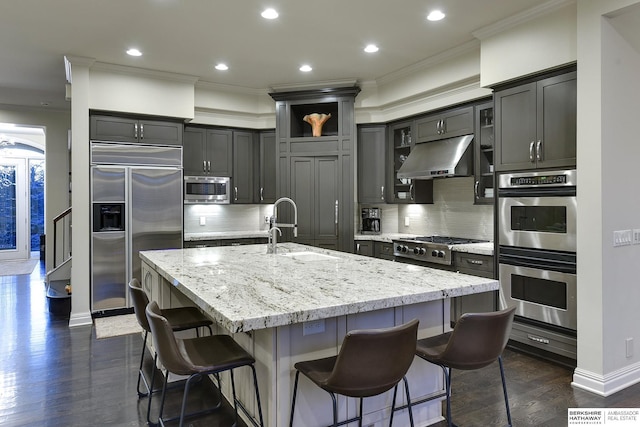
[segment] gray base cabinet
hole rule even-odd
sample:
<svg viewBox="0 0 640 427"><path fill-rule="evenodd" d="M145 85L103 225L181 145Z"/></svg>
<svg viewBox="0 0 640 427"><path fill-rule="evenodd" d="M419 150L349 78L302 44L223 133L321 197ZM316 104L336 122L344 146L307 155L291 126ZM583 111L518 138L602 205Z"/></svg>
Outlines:
<svg viewBox="0 0 640 427"><path fill-rule="evenodd" d="M374 252L375 242L370 240L356 240L354 243L354 253L360 255L373 257L375 255Z"/></svg>
<svg viewBox="0 0 640 427"><path fill-rule="evenodd" d="M496 91L494 97L495 102L496 156L495 169L499 171L561 167L574 167L576 163L576 147L577 75L575 71Z"/></svg>
<svg viewBox="0 0 640 427"><path fill-rule="evenodd" d="M92 115L90 118L90 136L91 140L149 144L160 145L182 145L183 141L183 124L179 122L121 117L105 115Z"/></svg>
<svg viewBox="0 0 640 427"><path fill-rule="evenodd" d="M385 187L386 175L386 126L382 125L374 126L362 126L358 128L358 164L357 168L358 174L358 201L361 203L384 203L386 199Z"/></svg>
<svg viewBox="0 0 640 427"><path fill-rule="evenodd" d="M451 321L456 322L462 314L473 312L486 312L495 311L497 306L497 291L481 293L452 298L451 303ZM474 254L459 252L454 252L454 261L455 269L461 273L488 278L495 278L494 271L494 258L491 256Z"/></svg>

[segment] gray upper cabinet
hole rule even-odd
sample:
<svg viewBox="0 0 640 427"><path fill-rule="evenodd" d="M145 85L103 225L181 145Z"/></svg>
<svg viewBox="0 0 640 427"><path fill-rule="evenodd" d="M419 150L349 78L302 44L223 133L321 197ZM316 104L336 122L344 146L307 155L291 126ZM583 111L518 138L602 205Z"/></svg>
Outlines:
<svg viewBox="0 0 640 427"><path fill-rule="evenodd" d="M374 126L362 126L358 128L357 150L358 160L357 172L358 180L358 199L360 203L384 203L386 198L385 196L386 164L386 125L376 125Z"/></svg>
<svg viewBox="0 0 640 427"><path fill-rule="evenodd" d="M203 175L227 177L232 176L233 158L233 131L226 129L217 129L190 127L186 127L184 134L183 165L184 169L184 175L193 175L198 176Z"/></svg>
<svg viewBox="0 0 640 427"><path fill-rule="evenodd" d="M254 133L246 131L233 131L233 176L232 180L233 188L232 199L233 203L254 203L254 179L253 175L254 171L253 157L254 147Z"/></svg>
<svg viewBox="0 0 640 427"><path fill-rule="evenodd" d="M494 127L493 100L476 106L475 107L474 172L475 176L474 191L474 196L475 204L489 204L493 203L494 197Z"/></svg>
<svg viewBox="0 0 640 427"><path fill-rule="evenodd" d="M276 146L276 137L274 131L260 132L259 139L259 175L258 192L255 198L257 203L265 203L269 204L276 202L276 165L277 159Z"/></svg>
<svg viewBox="0 0 640 427"><path fill-rule="evenodd" d="M473 107L462 107L431 115L416 120L415 124L416 138L416 143L420 143L452 137L474 134L474 120Z"/></svg>
<svg viewBox="0 0 640 427"><path fill-rule="evenodd" d="M153 120L100 115L92 115L90 119L90 136L92 140L136 143L140 143L160 145L182 145L183 141L183 124L179 122Z"/></svg>
<svg viewBox="0 0 640 427"><path fill-rule="evenodd" d="M495 120L496 158L495 169L499 171L559 167L574 167L576 163L576 111L577 105L576 72L571 72L495 92Z"/></svg>

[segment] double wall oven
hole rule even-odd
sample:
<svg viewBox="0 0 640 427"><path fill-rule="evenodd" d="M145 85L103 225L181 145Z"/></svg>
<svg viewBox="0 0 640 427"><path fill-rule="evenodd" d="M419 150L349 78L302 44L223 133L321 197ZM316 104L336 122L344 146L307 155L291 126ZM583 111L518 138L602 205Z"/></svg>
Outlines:
<svg viewBox="0 0 640 427"><path fill-rule="evenodd" d="M577 211L576 188L576 170L558 170L500 174L498 178L498 197L497 204L498 226L498 265L500 285L500 302L503 307L516 307L516 321L511 338L516 341L575 360L575 342L577 322L576 294L577 290L576 261L576 217Z"/></svg>

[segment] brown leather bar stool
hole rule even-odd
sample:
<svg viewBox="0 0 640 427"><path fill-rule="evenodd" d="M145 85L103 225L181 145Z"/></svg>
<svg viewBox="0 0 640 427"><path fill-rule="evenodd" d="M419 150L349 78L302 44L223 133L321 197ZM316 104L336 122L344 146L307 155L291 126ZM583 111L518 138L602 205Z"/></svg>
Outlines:
<svg viewBox="0 0 640 427"><path fill-rule="evenodd" d="M453 426L451 418L451 369L470 370L480 369L498 360L499 364L507 416L509 427L512 423L505 378L501 355L508 341L514 317L515 307L501 311L485 313L467 313L462 315L451 332L424 339L418 340L417 345L416 355L425 360L441 367L445 377L446 401L446 416L449 427ZM419 402L412 402L410 406L429 400L429 398Z"/></svg>
<svg viewBox="0 0 640 427"><path fill-rule="evenodd" d="M238 422L238 406L245 413L254 426L264 426L255 365L255 359L247 352L229 335L216 335L187 339L181 339L176 337L169 322L163 315L156 302L151 301L146 308L146 315L148 319L155 348L160 361L166 370L158 419L159 424L163 426L167 422L179 419L179 425L182 427L185 418L210 413L219 408L220 404L210 409L189 414L185 414L187 397L191 384L200 378L212 374L216 376L221 372L230 371L235 417L234 427ZM257 424L242 403L237 399L236 394L233 369L246 366L252 370L260 424ZM183 397L180 415L172 418L162 419L169 373L180 375L188 375L184 388Z"/></svg>
<svg viewBox="0 0 640 427"><path fill-rule="evenodd" d="M150 387L148 381L143 372L143 367L147 338L150 328L146 315L145 310L149 300L140 283L135 277L128 283L130 295L133 305L137 321L144 331L144 336L139 368L137 386L138 397L148 396L154 392ZM180 307L161 310L162 314L168 321L173 331L180 331L194 329L199 337L198 327L207 327L211 336L212 332L211 326L213 322L203 314L195 307ZM141 392L140 387L141 379L146 389L146 392Z"/></svg>
<svg viewBox="0 0 640 427"><path fill-rule="evenodd" d="M375 396L394 388L394 393L390 421L392 426L398 383L404 379L406 398L410 401L409 387L405 376L415 356L418 320L414 320L395 327L380 329L356 330L347 333L337 356L307 361L299 362L294 365L296 371L291 410L290 427L293 427L294 413L299 376L300 372L318 386L330 394L333 404L333 427L357 421L362 426L363 398ZM338 423L336 394L360 399L358 416ZM414 426L411 406L409 409L410 426Z"/></svg>

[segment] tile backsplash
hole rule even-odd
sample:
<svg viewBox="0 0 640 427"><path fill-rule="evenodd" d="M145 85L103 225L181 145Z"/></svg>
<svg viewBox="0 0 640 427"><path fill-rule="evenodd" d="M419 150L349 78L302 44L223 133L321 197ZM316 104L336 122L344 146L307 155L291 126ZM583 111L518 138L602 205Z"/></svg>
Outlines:
<svg viewBox="0 0 640 427"><path fill-rule="evenodd" d="M423 235L435 235L459 237L487 240L494 240L493 205L474 205L474 177L459 177L454 178L438 179L434 180L434 204L416 204L398 205L398 232L402 232ZM405 226L405 221L408 217L409 226Z"/></svg>
<svg viewBox="0 0 640 427"><path fill-rule="evenodd" d="M269 225L264 222L264 217L272 215L273 205L239 205L228 204L226 205L184 205L184 233L213 232L246 231L267 230ZM205 223L201 226L201 219Z"/></svg>

